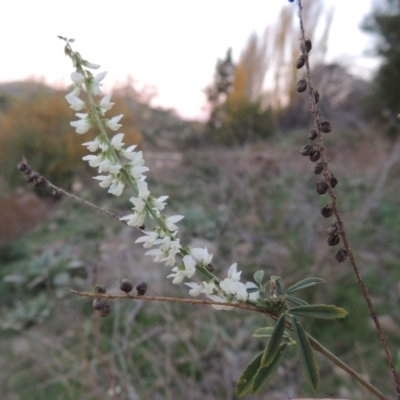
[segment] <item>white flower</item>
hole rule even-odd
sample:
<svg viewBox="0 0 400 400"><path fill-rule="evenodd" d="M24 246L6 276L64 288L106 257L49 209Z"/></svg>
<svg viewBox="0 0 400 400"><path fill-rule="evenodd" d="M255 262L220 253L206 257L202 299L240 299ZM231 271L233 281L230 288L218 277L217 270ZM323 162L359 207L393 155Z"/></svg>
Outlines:
<svg viewBox="0 0 400 400"><path fill-rule="evenodd" d="M138 195L141 199L146 200L150 194L150 192L147 187L148 187L147 182L143 181L139 181L138 183L137 181L138 193L139 191Z"/></svg>
<svg viewBox="0 0 400 400"><path fill-rule="evenodd" d="M191 248L189 252L192 257L200 264L204 266L206 266L211 263L212 257L213 259L213 254L209 254L207 248L201 249L203 248Z"/></svg>
<svg viewBox="0 0 400 400"><path fill-rule="evenodd" d="M228 270L228 278L229 278L233 281L240 281L241 271L238 272L236 271L237 267L237 263L235 263L231 265Z"/></svg>
<svg viewBox="0 0 400 400"><path fill-rule="evenodd" d="M206 296L215 302L226 302L228 301L224 298L216 295L208 295ZM230 310L234 307L219 305L212 305L213 308L217 310Z"/></svg>
<svg viewBox="0 0 400 400"><path fill-rule="evenodd" d="M111 92L103 97L99 104L100 106L101 114L104 115L106 111L110 110L115 103L111 102L110 101L112 94Z"/></svg>
<svg viewBox="0 0 400 400"><path fill-rule="evenodd" d="M134 242L136 243L140 243L144 242L143 247L145 248L149 248L153 246L158 239L159 238L159 234L158 233L153 231L154 232L142 232L145 233L145 236L140 237Z"/></svg>
<svg viewBox="0 0 400 400"><path fill-rule="evenodd" d="M100 65L88 62L87 60L82 60L81 64L87 67L87 68L94 69L98 69L102 66Z"/></svg>
<svg viewBox="0 0 400 400"><path fill-rule="evenodd" d="M132 145L125 150L125 149L121 149L120 154L122 156L127 159L131 160L136 156L134 155L137 154L132 151L138 146L136 145Z"/></svg>
<svg viewBox="0 0 400 400"><path fill-rule="evenodd" d="M97 151L100 146L101 146L101 141L100 143L99 137L95 137L97 138L93 141L83 143L82 146L86 146L89 151L93 152Z"/></svg>
<svg viewBox="0 0 400 400"><path fill-rule="evenodd" d="M116 131L123 125L118 123L123 116L123 114L121 114L119 115L114 117L110 120L106 120L106 124L108 128L114 131Z"/></svg>
<svg viewBox="0 0 400 400"><path fill-rule="evenodd" d="M85 76L82 74L78 72L75 72L71 73L71 79L74 83L77 86L81 86L85 81Z"/></svg>
<svg viewBox="0 0 400 400"><path fill-rule="evenodd" d="M102 93L100 88L101 84L101 82L105 77L107 74L107 72L105 70L104 72L100 73L93 79L91 88L92 90L93 95L98 95Z"/></svg>
<svg viewBox="0 0 400 400"><path fill-rule="evenodd" d="M91 167L99 167L104 161L101 155L88 155L81 158L85 161L89 161L88 162Z"/></svg>
<svg viewBox="0 0 400 400"><path fill-rule="evenodd" d="M154 249L150 250L145 253L146 255L155 256L155 262L161 262L165 261L165 264L172 266L175 264L175 257L180 251L181 246L179 239L172 239L167 236L162 240L162 243L159 249Z"/></svg>
<svg viewBox="0 0 400 400"><path fill-rule="evenodd" d="M151 205L156 209L160 211L164 209L166 204L165 201L170 196L162 196L157 199L152 198L151 201Z"/></svg>
<svg viewBox="0 0 400 400"><path fill-rule="evenodd" d="M118 197L119 196L121 195L125 186L124 182L120 179L119 178L115 178L112 182L112 183L108 191L108 193L112 194Z"/></svg>
<svg viewBox="0 0 400 400"><path fill-rule="evenodd" d="M137 227L143 226L146 214L147 213L140 212L136 212L133 214L131 214L120 218L121 221L128 221L127 224L129 226L133 226L131 227L139 226Z"/></svg>
<svg viewBox="0 0 400 400"><path fill-rule="evenodd" d="M168 230L172 232L178 230L178 227L174 224L177 222L178 222L184 218L184 216L178 215L174 215L176 216L171 216L166 219L165 222L166 227L167 225Z"/></svg>
<svg viewBox="0 0 400 400"><path fill-rule="evenodd" d="M76 128L76 132L79 134L83 134L87 132L90 128L91 127L91 123L89 122L88 115L87 113L78 113L75 115L82 119L76 121L70 122L70 125Z"/></svg>
<svg viewBox="0 0 400 400"><path fill-rule="evenodd" d="M111 175L106 176L102 175L94 177L92 178L100 181L99 186L103 188L106 188L110 186L114 177L114 176L110 174Z"/></svg>
<svg viewBox="0 0 400 400"><path fill-rule="evenodd" d="M242 282L234 282L235 286L235 294L236 298L240 301L246 301L248 297L248 295L246 287Z"/></svg>
<svg viewBox="0 0 400 400"><path fill-rule="evenodd" d="M248 293L248 299L251 301L256 301L259 297L259 291L254 291L256 292ZM248 289L258 288L256 284L252 282L247 282L245 286L246 286L247 290Z"/></svg>
<svg viewBox="0 0 400 400"><path fill-rule="evenodd" d="M140 179L140 178L144 177L143 173L149 171L149 168L145 166L135 166L131 168L130 169L130 175L136 180Z"/></svg>
<svg viewBox="0 0 400 400"><path fill-rule="evenodd" d="M182 268L182 264L180 267L175 267L171 270L176 273L174 273L167 276L167 278L173 277L174 278L172 282L173 284L177 284L181 283L184 278L187 277L189 278L193 276L196 270L195 265L195 261L191 256L187 255L183 258L183 267L185 268Z"/></svg>
<svg viewBox="0 0 400 400"><path fill-rule="evenodd" d="M213 282L209 283L208 283L204 281L199 285L194 282L188 282L184 284L192 288L189 292L190 295L194 297L198 296L201 292L207 295L211 295L215 289L216 287L214 283Z"/></svg>
<svg viewBox="0 0 400 400"><path fill-rule="evenodd" d="M112 138L111 143L114 148L114 149L118 150L122 149L121 148L124 144L122 142L124 135L123 133L119 133Z"/></svg>
<svg viewBox="0 0 400 400"><path fill-rule="evenodd" d="M80 88L76 87L72 92L65 96L66 100L70 104L70 108L74 109L76 111L80 111L86 107L86 106L85 102L81 100L78 96L80 92Z"/></svg>

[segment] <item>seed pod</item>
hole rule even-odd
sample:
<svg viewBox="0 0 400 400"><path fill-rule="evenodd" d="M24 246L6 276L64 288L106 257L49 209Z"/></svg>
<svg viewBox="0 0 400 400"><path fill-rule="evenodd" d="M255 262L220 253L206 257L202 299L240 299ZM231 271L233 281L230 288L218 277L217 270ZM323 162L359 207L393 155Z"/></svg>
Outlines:
<svg viewBox="0 0 400 400"><path fill-rule="evenodd" d="M326 133L330 133L332 129L332 123L326 120L321 120L320 123L320 128L322 132Z"/></svg>
<svg viewBox="0 0 400 400"><path fill-rule="evenodd" d="M332 188L335 188L337 186L338 182L337 178L333 175L331 175L330 182Z"/></svg>
<svg viewBox="0 0 400 400"><path fill-rule="evenodd" d="M329 204L325 206L321 209L321 214L326 218L328 218L332 216L334 211L332 206L333 205Z"/></svg>
<svg viewBox="0 0 400 400"><path fill-rule="evenodd" d="M338 233L339 227L338 222L336 222L332 224L328 227L327 231L328 235L334 235Z"/></svg>
<svg viewBox="0 0 400 400"><path fill-rule="evenodd" d="M325 181L321 181L316 184L316 190L319 195L321 195L325 194L328 190L328 186L326 182Z"/></svg>
<svg viewBox="0 0 400 400"><path fill-rule="evenodd" d="M300 154L304 156L307 156L311 154L314 149L314 146L309 144L304 146L303 146L301 150L300 149Z"/></svg>
<svg viewBox="0 0 400 400"><path fill-rule="evenodd" d="M311 43L310 39L305 39L305 41L300 44L300 48L302 52L302 53L307 54L311 51L312 47L312 41Z"/></svg>
<svg viewBox="0 0 400 400"><path fill-rule="evenodd" d="M335 258L339 263L344 262L347 258L348 254L345 248L343 247L342 246L335 254Z"/></svg>
<svg viewBox="0 0 400 400"><path fill-rule="evenodd" d="M214 268L212 264L208 264L206 267L206 269L210 272L214 272L215 269Z"/></svg>
<svg viewBox="0 0 400 400"><path fill-rule="evenodd" d="M96 293L106 294L104 293L106 293L106 289L104 285L96 285L94 289Z"/></svg>
<svg viewBox="0 0 400 400"><path fill-rule="evenodd" d="M300 69L304 66L306 58L303 54L297 59L296 66L297 67L295 68Z"/></svg>
<svg viewBox="0 0 400 400"><path fill-rule="evenodd" d="M107 317L111 312L111 308L110 304L106 303L102 309L100 310L99 311L100 316L103 317Z"/></svg>
<svg viewBox="0 0 400 400"><path fill-rule="evenodd" d="M120 290L126 293L127 293L131 292L133 288L133 284L130 280L126 279L123 279L120 283Z"/></svg>
<svg viewBox="0 0 400 400"><path fill-rule="evenodd" d="M94 299L92 305L92 307L93 309L98 311L103 309L106 303L104 300L100 299Z"/></svg>
<svg viewBox="0 0 400 400"><path fill-rule="evenodd" d="M24 159L18 163L17 166L18 170L23 171L27 170L28 168L27 164L26 163L25 159Z"/></svg>
<svg viewBox="0 0 400 400"><path fill-rule="evenodd" d="M319 101L320 96L318 91L317 90L314 92L314 96L315 102L316 104L320 102Z"/></svg>
<svg viewBox="0 0 400 400"><path fill-rule="evenodd" d="M316 164L314 168L314 174L321 174L321 173L323 170L323 164L324 163L320 162Z"/></svg>
<svg viewBox="0 0 400 400"><path fill-rule="evenodd" d="M145 294L147 290L147 284L144 282L139 283L136 287L137 293L137 295L145 295Z"/></svg>
<svg viewBox="0 0 400 400"><path fill-rule="evenodd" d="M303 78L304 79L300 79L297 84L297 92L300 93L304 92L307 88L307 81Z"/></svg>
<svg viewBox="0 0 400 400"><path fill-rule="evenodd" d="M315 150L313 150L309 156L310 160L310 161L315 162L319 160L321 155L319 150L317 149Z"/></svg>
<svg viewBox="0 0 400 400"><path fill-rule="evenodd" d="M339 235L330 235L329 237L328 235L327 242L329 246L336 246L338 243L339 245L340 239Z"/></svg>
<svg viewBox="0 0 400 400"><path fill-rule="evenodd" d="M316 130L314 129L310 131L309 136L308 135L309 140L315 140L317 138L318 134Z"/></svg>
<svg viewBox="0 0 400 400"><path fill-rule="evenodd" d="M29 181L29 183L34 181L39 178L40 175L37 172L31 171L31 173L26 173L25 178L28 183Z"/></svg>
<svg viewBox="0 0 400 400"><path fill-rule="evenodd" d="M145 225L143 224L142 226L138 227L140 230L145 230Z"/></svg>
<svg viewBox="0 0 400 400"><path fill-rule="evenodd" d="M40 186L45 183L45 179L41 176L40 176L35 180L34 185L36 187Z"/></svg>

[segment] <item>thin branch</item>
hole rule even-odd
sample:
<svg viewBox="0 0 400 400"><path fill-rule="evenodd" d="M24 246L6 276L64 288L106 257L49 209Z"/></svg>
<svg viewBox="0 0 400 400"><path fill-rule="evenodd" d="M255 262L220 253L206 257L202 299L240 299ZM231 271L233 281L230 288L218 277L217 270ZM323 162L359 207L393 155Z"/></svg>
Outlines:
<svg viewBox="0 0 400 400"><path fill-rule="evenodd" d="M341 217L337 203L337 199L332 187L330 179L331 175L328 169L328 162L324 151L318 107L316 106L315 91L312 82L308 54L305 54L306 76L309 92L311 107L311 113L313 116L315 124L315 128L318 134L318 139L317 139L323 166L323 174L328 187L328 192L331 199L331 204L339 226L339 233L341 236L351 264L353 268L359 286L366 301L371 316L375 324L391 370L396 389L398 399L400 400L400 383L383 330L382 329L367 288L361 276L360 271L349 243L342 218ZM298 14L301 32L302 47L306 50L306 39L302 15L302 1L298 0Z"/></svg>

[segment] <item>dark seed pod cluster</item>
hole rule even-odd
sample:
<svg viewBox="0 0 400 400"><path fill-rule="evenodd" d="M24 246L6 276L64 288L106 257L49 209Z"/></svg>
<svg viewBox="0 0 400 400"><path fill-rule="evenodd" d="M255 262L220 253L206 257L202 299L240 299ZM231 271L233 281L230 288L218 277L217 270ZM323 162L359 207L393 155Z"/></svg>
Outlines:
<svg viewBox="0 0 400 400"><path fill-rule="evenodd" d="M129 293L133 290L133 284L130 280L126 279L122 279L120 283L120 290L128 294Z"/></svg>
<svg viewBox="0 0 400 400"><path fill-rule="evenodd" d="M320 128L322 132L326 133L330 133L332 130L332 125L330 121L325 120L321 120L320 123Z"/></svg>
<svg viewBox="0 0 400 400"><path fill-rule="evenodd" d="M312 47L312 43L310 39L305 39L305 41L300 44L300 50L301 50L303 54L307 54L311 51Z"/></svg>
<svg viewBox="0 0 400 400"><path fill-rule="evenodd" d="M319 101L320 96L318 91L316 90L314 93L314 97L315 103L318 103Z"/></svg>
<svg viewBox="0 0 400 400"><path fill-rule="evenodd" d="M31 169L24 157L17 165L17 167L20 171L24 172L25 178L25 180L29 183L33 183L35 187L41 186L45 183L45 179L39 174Z"/></svg>
<svg viewBox="0 0 400 400"><path fill-rule="evenodd" d="M107 317L111 312L111 308L110 304L106 303L104 307L100 310L99 311L100 316L103 317Z"/></svg>
<svg viewBox="0 0 400 400"><path fill-rule="evenodd" d="M296 64L296 68L299 69L300 69L305 65L306 57L303 53L297 60Z"/></svg>
<svg viewBox="0 0 400 400"><path fill-rule="evenodd" d="M323 164L324 163L320 162L316 164L314 168L314 174L318 174L317 175L322 173L323 169Z"/></svg>
<svg viewBox="0 0 400 400"><path fill-rule="evenodd" d="M316 149L312 151L309 156L310 160L310 161L315 162L319 160L321 156L320 150Z"/></svg>
<svg viewBox="0 0 400 400"><path fill-rule="evenodd" d="M325 181L321 181L316 184L316 190L319 195L323 195L323 194L327 193L328 189L328 185Z"/></svg>
<svg viewBox="0 0 400 400"><path fill-rule="evenodd" d="M146 282L141 282L136 286L137 294L138 295L140 296L145 295L146 291L147 291L147 287L148 287Z"/></svg>
<svg viewBox="0 0 400 400"><path fill-rule="evenodd" d="M104 285L96 285L94 289L96 293L104 294L106 293L106 289Z"/></svg>
<svg viewBox="0 0 400 400"><path fill-rule="evenodd" d="M335 234L336 235L332 235L328 236L327 241L328 245L331 246L335 246L340 243L340 239L339 235Z"/></svg>
<svg viewBox="0 0 400 400"><path fill-rule="evenodd" d="M321 209L321 214L326 218L328 218L332 216L334 211L332 206L333 205L329 204L325 206Z"/></svg>
<svg viewBox="0 0 400 400"><path fill-rule="evenodd" d="M300 151L300 154L304 156L308 156L309 155L313 152L314 148L314 145L305 145L305 147L304 145Z"/></svg>
<svg viewBox="0 0 400 400"><path fill-rule="evenodd" d="M309 136L308 135L309 140L315 140L317 138L318 134L316 130L314 129L310 131Z"/></svg>
<svg viewBox="0 0 400 400"><path fill-rule="evenodd" d="M215 269L214 268L212 265L213 264L208 264L206 267L207 270L212 273L212 271L213 273Z"/></svg>
<svg viewBox="0 0 400 400"><path fill-rule="evenodd" d="M342 247L336 252L335 257L335 259L340 263L346 261L348 255L347 250L343 247Z"/></svg>
<svg viewBox="0 0 400 400"><path fill-rule="evenodd" d="M332 188L335 188L337 186L338 182L337 178L333 175L331 175L330 182Z"/></svg>
<svg viewBox="0 0 400 400"><path fill-rule="evenodd" d="M94 310L98 311L101 317L107 317L111 312L111 307L107 302L107 300L101 298L97 298L93 300L92 307ZM104 285L96 285L94 289L96 293L100 294L104 294L106 293L106 289Z"/></svg>
<svg viewBox="0 0 400 400"><path fill-rule="evenodd" d="M307 82L304 78L300 80L299 80L297 84L297 92L300 93L304 92L307 88Z"/></svg>
<svg viewBox="0 0 400 400"><path fill-rule="evenodd" d="M335 222L329 226L327 230L328 235L336 235L338 233L339 229L339 227L338 222Z"/></svg>

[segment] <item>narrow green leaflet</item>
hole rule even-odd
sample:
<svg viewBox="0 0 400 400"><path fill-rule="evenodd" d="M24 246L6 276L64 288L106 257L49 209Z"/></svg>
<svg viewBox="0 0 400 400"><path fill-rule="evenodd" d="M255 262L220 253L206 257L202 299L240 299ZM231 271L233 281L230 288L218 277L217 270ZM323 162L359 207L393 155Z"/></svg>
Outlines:
<svg viewBox="0 0 400 400"><path fill-rule="evenodd" d="M309 388L313 390L315 394L318 389L320 381L319 368L312 348L309 342L307 335L302 326L295 316L292 316L291 320L292 320L293 333L297 348L303 375Z"/></svg>
<svg viewBox="0 0 400 400"><path fill-rule="evenodd" d="M257 329L253 335L253 337L270 337L275 327L265 327ZM283 337L289 339L290 335L285 331L284 330Z"/></svg>
<svg viewBox="0 0 400 400"><path fill-rule="evenodd" d="M299 298L292 296L287 295L286 298L288 300L300 306L310 305L309 304L309 303Z"/></svg>
<svg viewBox="0 0 400 400"><path fill-rule="evenodd" d="M254 279L256 283L261 284L264 276L264 272L263 270L259 270L254 273Z"/></svg>
<svg viewBox="0 0 400 400"><path fill-rule="evenodd" d="M285 316L283 313L279 318L274 328L270 338L266 347L263 353L261 361L261 367L266 367L272 362L279 350L283 335L285 328Z"/></svg>
<svg viewBox="0 0 400 400"><path fill-rule="evenodd" d="M290 294L308 287L327 282L324 279L315 277L311 277L300 281L288 288L287 293Z"/></svg>
<svg viewBox="0 0 400 400"><path fill-rule="evenodd" d="M291 315L310 317L322 319L331 319L344 318L348 313L342 308L337 307L332 305L327 305L321 304L319 305L307 305L296 307L290 308L289 311Z"/></svg>
<svg viewBox="0 0 400 400"><path fill-rule="evenodd" d="M283 343L279 348L278 352L272 361L268 366L264 367L260 367L256 375L253 380L251 388L252 393L259 394L264 387L272 378L275 374L282 361L287 347L287 343Z"/></svg>
<svg viewBox="0 0 400 400"><path fill-rule="evenodd" d="M263 357L263 351L254 359L249 363L243 372L236 385L236 392L239 396L243 397L249 393L252 387L253 379L257 373L260 366L262 355Z"/></svg>

